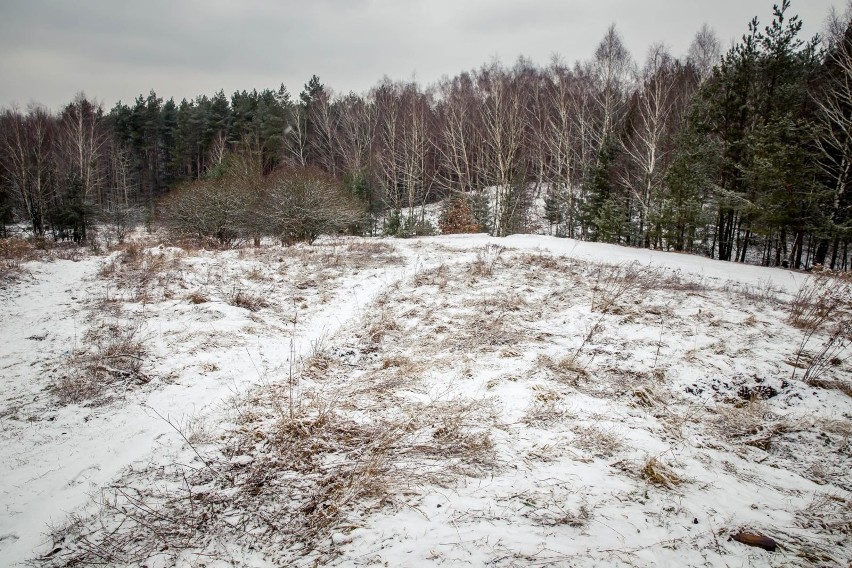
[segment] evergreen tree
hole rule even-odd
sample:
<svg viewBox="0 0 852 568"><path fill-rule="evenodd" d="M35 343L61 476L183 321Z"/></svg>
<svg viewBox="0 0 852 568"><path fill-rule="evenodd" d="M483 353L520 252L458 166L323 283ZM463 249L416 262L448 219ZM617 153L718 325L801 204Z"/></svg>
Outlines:
<svg viewBox="0 0 852 568"><path fill-rule="evenodd" d="M602 240L609 241L619 238L622 233L622 226L626 213L622 204L617 195L617 186L613 180L613 171L616 165L617 151L616 143L609 137L604 143L599 153L597 161L589 170L584 200L580 203L580 221L583 226L583 233L593 240ZM606 225L603 229L601 223Z"/></svg>
<svg viewBox="0 0 852 568"><path fill-rule="evenodd" d="M803 24L796 16L788 18L789 0L783 0L782 5L774 7L773 22L761 32L756 18L749 23L749 33L724 56L712 77L701 89L698 102L706 111L696 115L701 124L691 126L718 146L721 159L713 180L716 190L713 197L717 208L712 254L723 260L745 260L751 243L757 235L770 239L776 234L776 263L787 247L787 236L792 233L794 240L790 255L793 265L799 265L805 234L816 229L812 222L806 222L822 191L814 182L813 162L815 149L812 129L813 107L808 92L808 81L817 64L817 37L807 43L797 38Z"/></svg>

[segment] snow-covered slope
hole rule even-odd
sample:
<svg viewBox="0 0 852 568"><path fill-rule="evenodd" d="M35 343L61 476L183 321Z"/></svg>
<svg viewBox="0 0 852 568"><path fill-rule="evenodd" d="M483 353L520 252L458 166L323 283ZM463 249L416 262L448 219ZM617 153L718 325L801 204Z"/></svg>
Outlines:
<svg viewBox="0 0 852 568"><path fill-rule="evenodd" d="M2 292L0 355L3 360L0 465L0 554L10 566L40 557L46 565L91 561L109 548L113 564L138 565L143 543L160 544L146 552L148 566L228 562L249 566L324 563L347 565L639 565L704 566L848 563L850 559L852 388L849 349L833 351L816 381L801 380L831 339L837 317L812 334L788 324L789 304L808 278L801 273L715 261L693 256L534 236L465 235L405 240L325 239L313 246L213 252L153 246L100 258L27 264L28 276ZM75 371L96 330L114 325L138 329L145 385L105 384L100 394L65 405L52 387ZM137 493L164 517L194 528L166 547L144 529L143 505L105 510L102 488ZM775 554L727 540L739 531L767 534L783 546Z"/></svg>

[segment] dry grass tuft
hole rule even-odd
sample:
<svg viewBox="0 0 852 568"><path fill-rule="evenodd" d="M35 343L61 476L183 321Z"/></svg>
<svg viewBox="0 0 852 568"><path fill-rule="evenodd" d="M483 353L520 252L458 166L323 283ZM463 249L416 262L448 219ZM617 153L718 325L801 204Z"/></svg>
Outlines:
<svg viewBox="0 0 852 568"><path fill-rule="evenodd" d="M554 375L555 380L577 387L580 379L589 376L585 366L577 359L576 354L571 356L565 357L555 360L549 356L543 355L539 356L536 361L537 365L544 368Z"/></svg>
<svg viewBox="0 0 852 568"><path fill-rule="evenodd" d="M613 456L624 447L623 438L610 429L605 429L595 425L584 427L578 427L573 429L575 436L574 445L582 449L592 453L595 457L604 458L609 458Z"/></svg>
<svg viewBox="0 0 852 568"><path fill-rule="evenodd" d="M30 261L41 260L45 261L53 259L79 261L86 255L86 249L79 244L68 242L57 242L41 237L28 238L12 237L0 238L0 282L15 279L24 271L23 264Z"/></svg>
<svg viewBox="0 0 852 568"><path fill-rule="evenodd" d="M620 311L629 303L641 303L643 298L641 293L658 286L660 275L659 271L644 267L635 262L630 264L616 265L608 265L602 264L598 266L594 277L591 306L593 311L604 313L616 313Z"/></svg>
<svg viewBox="0 0 852 568"><path fill-rule="evenodd" d="M345 247L346 253L353 253L359 255L372 255L374 256L395 254L397 251L397 247L391 243L383 241L369 240L354 240L348 242Z"/></svg>
<svg viewBox="0 0 852 568"><path fill-rule="evenodd" d="M260 311L261 309L269 307L269 302L262 296L245 291L241 289L237 289L232 293L228 299L228 304L238 307L246 309L252 312Z"/></svg>
<svg viewBox="0 0 852 568"><path fill-rule="evenodd" d="M537 385L533 386L534 397L522 421L529 426L544 428L566 421L570 416L562 402L562 395L556 391Z"/></svg>
<svg viewBox="0 0 852 568"><path fill-rule="evenodd" d="M447 286L449 279L449 270L446 264L442 263L436 267L420 271L414 278L413 282L415 286L437 286L440 290L444 290Z"/></svg>
<svg viewBox="0 0 852 568"><path fill-rule="evenodd" d="M488 243L482 249L478 250L476 260L471 264L470 273L473 276L479 276L481 277L493 275L494 271L500 260L501 256L505 251L505 247L496 244Z"/></svg>
<svg viewBox="0 0 852 568"><path fill-rule="evenodd" d="M562 258L554 256L550 254L542 253L535 254L529 253L520 253L515 257L518 263L535 270L545 270L560 271L569 269L571 265L570 262Z"/></svg>
<svg viewBox="0 0 852 568"><path fill-rule="evenodd" d="M180 257L184 255L183 251L164 250L160 248L146 249L139 243L126 243L120 248L120 252L102 266L99 275L112 280L123 290L128 293L128 301L146 303L157 301L172 296L171 286L176 282L181 266Z"/></svg>
<svg viewBox="0 0 852 568"><path fill-rule="evenodd" d="M722 440L729 440L766 450L770 448L774 437L786 431L786 425L770 413L767 403L759 399L754 399L740 404L730 405L720 405L716 410L716 416L714 423L717 433Z"/></svg>
<svg viewBox="0 0 852 568"><path fill-rule="evenodd" d="M10 237L8 238L0 239L0 257L6 266L20 266L21 263L42 258L47 245L43 240L37 241L29 239L24 239L16 237Z"/></svg>
<svg viewBox="0 0 852 568"><path fill-rule="evenodd" d="M141 370L146 350L143 342L141 321L114 319L97 321L83 336L84 347L74 351L68 360L67 371L52 385L52 390L61 404L83 403L100 404L108 401L111 396L119 395L131 388L148 383L151 378Z"/></svg>
<svg viewBox="0 0 852 568"><path fill-rule="evenodd" d="M390 335L392 336L399 331L399 327L395 319L388 310L381 309L377 317L371 318L367 325L360 334L362 338L367 340L369 349L375 350L382 342L386 336Z"/></svg>
<svg viewBox="0 0 852 568"><path fill-rule="evenodd" d="M651 457L644 465L641 470L641 476L650 483L657 486L672 489L682 484L683 482L682 478L677 475L671 468L660 461L655 457Z"/></svg>
<svg viewBox="0 0 852 568"><path fill-rule="evenodd" d="M844 495L837 493L817 493L807 507L797 513L796 523L799 527L816 529L823 533L852 536L852 499L848 494Z"/></svg>
<svg viewBox="0 0 852 568"><path fill-rule="evenodd" d="M187 300L193 304L200 304L208 302L209 300L205 294L199 291L190 293L187 297Z"/></svg>
<svg viewBox="0 0 852 568"><path fill-rule="evenodd" d="M249 280L255 282L264 282L270 279L268 275L259 267L255 266L246 272L245 277Z"/></svg>

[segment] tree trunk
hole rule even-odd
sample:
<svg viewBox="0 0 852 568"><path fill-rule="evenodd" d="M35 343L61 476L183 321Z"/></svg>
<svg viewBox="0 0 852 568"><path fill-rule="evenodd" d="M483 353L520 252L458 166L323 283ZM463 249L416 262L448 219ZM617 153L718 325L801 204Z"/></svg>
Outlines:
<svg viewBox="0 0 852 568"><path fill-rule="evenodd" d="M830 269L834 270L836 266L836 263L839 250L839 237L836 236L833 241L832 254L830 264Z"/></svg>
<svg viewBox="0 0 852 568"><path fill-rule="evenodd" d="M786 241L786 227L782 226L779 237L778 243L776 246L776 250L774 266L779 267L781 264L782 251L785 257L787 252Z"/></svg>
<svg viewBox="0 0 852 568"><path fill-rule="evenodd" d="M749 230L745 231L745 236L742 243L742 247L739 262L745 263L746 259L746 254L751 234Z"/></svg>
<svg viewBox="0 0 852 568"><path fill-rule="evenodd" d="M813 260L814 264L824 265L829 248L829 239L820 239L817 246L814 256Z"/></svg>

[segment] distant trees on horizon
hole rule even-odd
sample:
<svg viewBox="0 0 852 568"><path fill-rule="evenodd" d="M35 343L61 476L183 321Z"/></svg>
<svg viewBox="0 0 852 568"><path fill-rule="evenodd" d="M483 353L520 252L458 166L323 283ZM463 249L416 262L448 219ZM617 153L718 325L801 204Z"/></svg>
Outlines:
<svg viewBox="0 0 852 568"><path fill-rule="evenodd" d="M635 63L614 26L609 28L590 61L567 65L557 60L542 68L521 57L511 68L495 62L428 86L385 79L367 93L336 95L314 75L295 99L286 89L214 94L181 101L165 100L152 91L129 104L119 103L107 111L81 94L56 115L38 106L2 111L0 124L0 221L26 219L35 233L82 241L91 222L154 219L158 204L173 204L193 190L237 191L247 199L270 179L322 177L329 194L347 202L345 226L369 233L418 234L425 223L423 206L443 199L446 207L440 227L445 230L486 230L497 236L534 230L542 221L554 235L702 254L724 260L801 267L817 263L848 270L852 224L852 22L848 13L835 19L827 41L801 38L801 23L783 0L765 28L753 19L741 41L722 55L716 35L706 25L697 33L685 59L674 58L661 43L650 48L643 62ZM535 218L531 206L544 202L544 219ZM354 210L362 212L358 223L347 217Z"/></svg>

